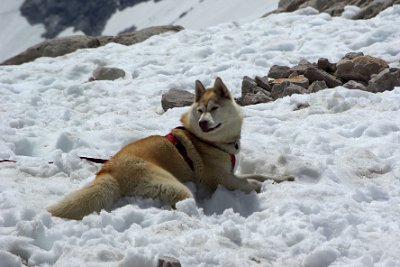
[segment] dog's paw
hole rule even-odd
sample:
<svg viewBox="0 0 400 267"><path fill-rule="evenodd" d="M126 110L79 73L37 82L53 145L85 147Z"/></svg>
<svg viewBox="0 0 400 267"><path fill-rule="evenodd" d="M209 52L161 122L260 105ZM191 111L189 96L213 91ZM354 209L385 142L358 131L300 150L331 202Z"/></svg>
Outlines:
<svg viewBox="0 0 400 267"><path fill-rule="evenodd" d="M247 179L248 182L252 189L253 190L254 190L258 193L260 193L261 189L263 183L260 181L252 179Z"/></svg>
<svg viewBox="0 0 400 267"><path fill-rule="evenodd" d="M274 179L274 182L278 183L286 181L295 181L296 177L292 175L287 175L285 176L284 176Z"/></svg>

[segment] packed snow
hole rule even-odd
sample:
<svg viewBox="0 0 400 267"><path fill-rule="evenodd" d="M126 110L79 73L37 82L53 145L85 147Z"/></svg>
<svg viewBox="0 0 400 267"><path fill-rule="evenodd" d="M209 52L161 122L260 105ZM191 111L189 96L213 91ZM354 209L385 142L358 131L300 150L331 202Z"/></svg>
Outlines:
<svg viewBox="0 0 400 267"><path fill-rule="evenodd" d="M160 106L161 94L171 88L193 91L196 78L209 87L217 76L221 77L237 98L243 76L264 75L273 64L295 65L303 58L313 62L321 56L335 62L348 52L359 51L385 59L393 67L398 67L400 58L400 5L386 10L373 19L356 21L332 17L309 8L292 13L278 14L249 23L227 23L202 30L187 30L155 36L142 43L131 46L112 44L95 49L85 49L57 58L41 58L21 66L0 66L0 158L18 161L0 163L0 266L155 266L159 257L170 256L178 259L183 266L306 266L311 267L334 266L400 266L400 88L376 94L340 87L306 95L294 95L269 103L243 107L244 121L241 157L238 168L240 173L289 174L297 176L296 181L277 184L265 182L261 193L246 194L221 187L212 195L203 194L196 200L184 200L173 210L156 200L133 198L123 198L112 211L86 216L81 222L51 217L45 208L89 181L101 166L81 160L79 156L108 158L129 142L154 134L164 135L179 124L180 115L188 108L176 108L163 112ZM86 82L98 65L123 68L128 75L124 78L113 81ZM192 184L187 184L195 193L198 189Z"/></svg>

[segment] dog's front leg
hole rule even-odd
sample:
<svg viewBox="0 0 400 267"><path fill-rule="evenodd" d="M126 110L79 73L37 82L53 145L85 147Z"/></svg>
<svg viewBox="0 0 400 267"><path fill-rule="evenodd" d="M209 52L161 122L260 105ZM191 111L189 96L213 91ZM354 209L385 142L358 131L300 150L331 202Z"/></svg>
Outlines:
<svg viewBox="0 0 400 267"><path fill-rule="evenodd" d="M286 175L282 176L273 177L257 174L246 174L244 175L239 175L238 177L242 179L247 179L254 180L258 181L263 182L267 180L272 180L277 183L279 183L285 181L294 181L295 179L295 177L290 175Z"/></svg>
<svg viewBox="0 0 400 267"><path fill-rule="evenodd" d="M238 189L244 192L248 193L254 190L257 192L260 192L262 185L262 181L261 181L254 179L244 179L240 177L236 176L232 174L232 175L226 178L219 182L223 185L223 186L230 190L236 190Z"/></svg>

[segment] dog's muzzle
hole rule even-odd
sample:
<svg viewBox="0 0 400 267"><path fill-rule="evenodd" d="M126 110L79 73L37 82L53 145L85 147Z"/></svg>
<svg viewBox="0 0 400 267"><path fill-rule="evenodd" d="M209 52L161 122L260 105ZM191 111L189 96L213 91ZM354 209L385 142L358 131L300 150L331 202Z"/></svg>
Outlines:
<svg viewBox="0 0 400 267"><path fill-rule="evenodd" d="M199 126L203 132L210 132L220 127L221 125L221 123L218 124L214 127L210 127L209 122L204 120L205 121L199 121Z"/></svg>

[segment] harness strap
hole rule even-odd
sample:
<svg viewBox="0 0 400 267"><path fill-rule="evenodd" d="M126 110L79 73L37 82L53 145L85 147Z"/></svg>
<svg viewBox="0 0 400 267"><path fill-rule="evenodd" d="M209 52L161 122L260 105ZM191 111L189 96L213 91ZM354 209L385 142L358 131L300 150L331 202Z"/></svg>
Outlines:
<svg viewBox="0 0 400 267"><path fill-rule="evenodd" d="M193 162L189 157L185 148L183 145L176 137L171 134L173 133L170 133L164 136L178 149L178 150L182 156L189 165L192 170L194 170L194 167ZM234 170L236 163L236 158L235 154L230 154L231 166L232 171ZM186 130L184 127L180 126L175 128L176 129Z"/></svg>
<svg viewBox="0 0 400 267"><path fill-rule="evenodd" d="M174 136L170 133L165 136L177 149L181 155L188 164L193 171L194 171L194 165L192 160L188 157L187 152L185 148L181 142Z"/></svg>

